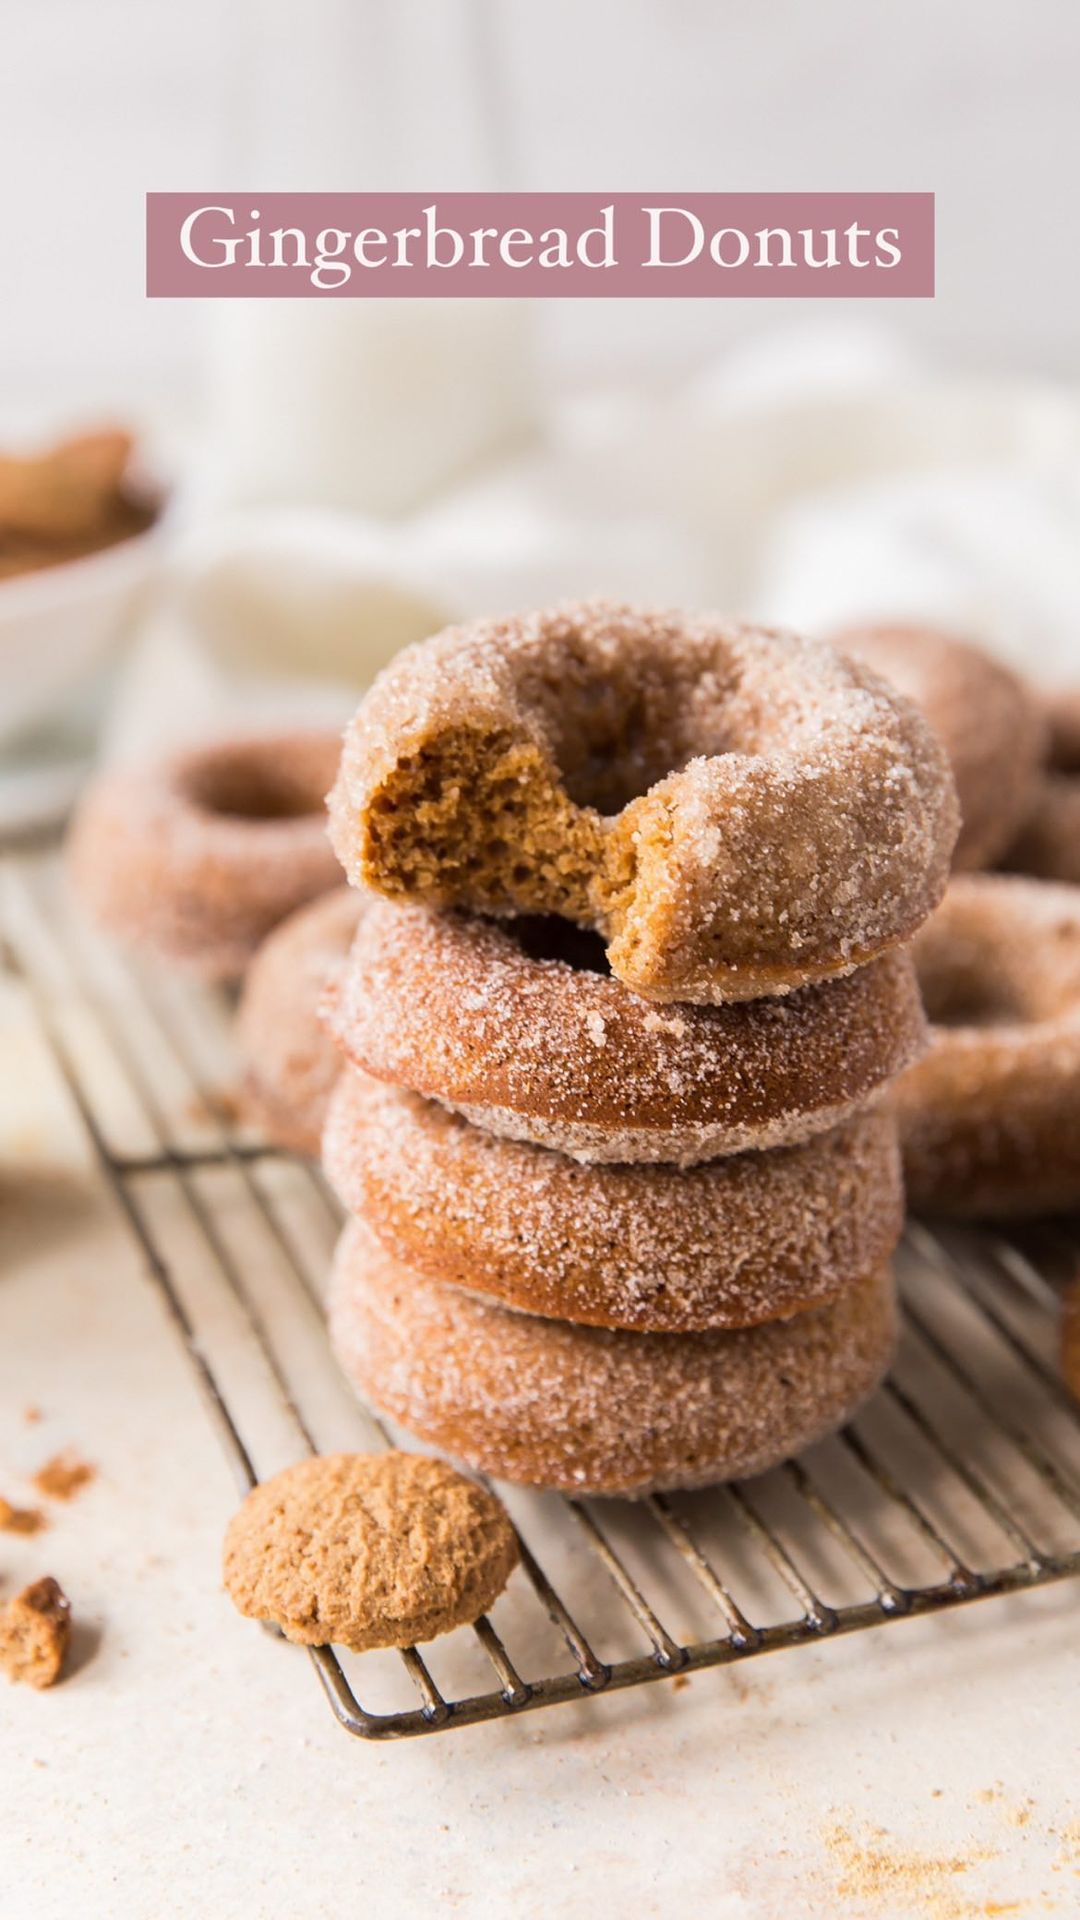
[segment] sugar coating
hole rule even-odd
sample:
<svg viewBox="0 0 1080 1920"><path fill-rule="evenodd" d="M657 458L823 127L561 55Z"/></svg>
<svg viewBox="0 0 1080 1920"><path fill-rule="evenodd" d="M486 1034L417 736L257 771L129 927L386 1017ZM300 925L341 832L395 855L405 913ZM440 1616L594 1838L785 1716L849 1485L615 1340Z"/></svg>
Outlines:
<svg viewBox="0 0 1080 1920"><path fill-rule="evenodd" d="M834 1302L787 1319L739 1331L644 1333L578 1326L515 1312L410 1272L391 1260L355 1221L346 1229L335 1258L330 1307L331 1339L344 1370L372 1404L459 1459L509 1479L572 1492L637 1495L663 1488L690 1487L761 1472L842 1424L878 1385L892 1358L896 1324L894 1287L887 1267L856 1282Z"/></svg>
<svg viewBox="0 0 1080 1920"><path fill-rule="evenodd" d="M236 1038L246 1066L245 1089L248 1104L269 1138L295 1152L317 1155L329 1098L340 1069L340 1058L317 1014L321 997L334 973L344 963L364 905L363 895L341 885L289 916L259 948L247 972L237 1013Z"/></svg>
<svg viewBox="0 0 1080 1920"><path fill-rule="evenodd" d="M1046 764L1036 784L1029 808L1003 863L1011 870L1071 884L1080 884L1080 692L1074 691L1055 696L1047 703L1048 745Z"/></svg>
<svg viewBox="0 0 1080 1920"><path fill-rule="evenodd" d="M376 1455L336 1454L305 1459L252 1489L227 1529L223 1562L225 1587L242 1614L275 1623L289 1640L310 1645L336 1643L354 1650L411 1645L478 1619L500 1594L519 1557L514 1529L496 1496L439 1460L391 1450Z"/></svg>
<svg viewBox="0 0 1080 1920"><path fill-rule="evenodd" d="M330 733L307 732L238 738L178 753L141 768L104 774L88 786L73 819L67 850L71 880L95 919L117 940L152 952L206 979L238 978L258 944L281 919L313 897L339 884L341 875L327 837L324 798L336 768L341 742Z"/></svg>
<svg viewBox="0 0 1080 1920"><path fill-rule="evenodd" d="M1064 1210L1080 1205L1080 888L998 875L957 878L915 944L915 957L932 1025L932 1048L896 1086L908 1197L916 1209L959 1216L1007 1217Z"/></svg>
<svg viewBox="0 0 1080 1920"><path fill-rule="evenodd" d="M405 651L376 681L347 731L330 809L334 843L351 880L391 896L494 913L556 913L604 933L612 971L639 993L660 1001L723 1002L786 992L807 981L848 971L911 934L942 895L958 824L955 794L944 751L917 710L870 671L821 644L717 619L593 602L452 629Z"/></svg>
<svg viewBox="0 0 1080 1920"><path fill-rule="evenodd" d="M1015 674L984 650L947 633L924 627L873 626L849 628L830 636L837 647L866 662L922 710L947 751L956 785L962 822L953 857L953 870L982 868L993 864L1011 842L1031 804L1045 741L1043 718L1035 695Z"/></svg>
<svg viewBox="0 0 1080 1920"><path fill-rule="evenodd" d="M867 1114L800 1147L728 1158L691 1170L654 1166L583 1166L561 1154L493 1137L440 1107L346 1068L331 1104L324 1142L324 1167L345 1207L362 1219L390 1255L427 1278L451 1282L524 1311L587 1324L665 1331L744 1326L792 1314L831 1298L888 1260L899 1237L904 1211L895 1120L887 1111Z"/></svg>
<svg viewBox="0 0 1080 1920"><path fill-rule="evenodd" d="M906 954L890 954L852 975L774 999L721 1006L656 1007L610 976L527 952L512 922L494 922L373 899L358 932L347 966L324 1000L324 1015L345 1057L371 1075L441 1101L495 1132L550 1145L586 1161L690 1163L743 1150L789 1144L830 1128L853 1113L917 1056L925 1042L925 1026L913 970Z"/></svg>

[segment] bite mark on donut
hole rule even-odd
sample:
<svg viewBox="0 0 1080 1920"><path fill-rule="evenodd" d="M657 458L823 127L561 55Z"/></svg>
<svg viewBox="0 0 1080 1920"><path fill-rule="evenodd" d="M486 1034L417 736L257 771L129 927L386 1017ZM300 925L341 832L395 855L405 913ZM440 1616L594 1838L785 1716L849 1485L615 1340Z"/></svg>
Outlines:
<svg viewBox="0 0 1080 1920"><path fill-rule="evenodd" d="M466 894L483 912L556 914L587 924L603 909L600 881L604 858L604 824L595 809L577 807L567 795L548 756L535 744L506 732L490 735L466 728L449 730L417 750L401 756L371 798L363 823L361 870L365 884L391 897L418 898L436 905L450 905Z"/></svg>

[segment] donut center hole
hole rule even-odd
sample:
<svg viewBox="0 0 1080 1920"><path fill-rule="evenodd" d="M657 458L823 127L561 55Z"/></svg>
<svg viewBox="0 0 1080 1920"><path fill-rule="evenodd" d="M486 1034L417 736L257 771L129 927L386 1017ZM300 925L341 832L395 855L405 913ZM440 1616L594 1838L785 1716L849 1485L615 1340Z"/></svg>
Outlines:
<svg viewBox="0 0 1080 1920"><path fill-rule="evenodd" d="M323 802L284 771L267 765L218 765L204 770L194 780L193 799L207 812L218 816L251 821L276 821L307 817L323 811Z"/></svg>
<svg viewBox="0 0 1080 1920"><path fill-rule="evenodd" d="M1067 732L1063 729L1053 737L1049 759L1049 765L1051 772L1068 777L1080 776L1080 723L1075 729Z"/></svg>
<svg viewBox="0 0 1080 1920"><path fill-rule="evenodd" d="M986 1028L1015 1025L1030 1018L1030 1010L1011 980L984 967L939 965L920 968L919 977L926 1013L933 1025L946 1028Z"/></svg>
<svg viewBox="0 0 1080 1920"><path fill-rule="evenodd" d="M528 915L501 923L503 929L515 939L529 958L538 961L557 961L576 971L610 975L604 943L598 934L555 915Z"/></svg>
<svg viewBox="0 0 1080 1920"><path fill-rule="evenodd" d="M734 750L729 705L737 683L734 672L692 670L675 655L647 663L636 661L633 670L598 674L595 664L570 657L557 682L533 690L542 709L546 708L555 763L566 793L574 804L610 818L698 755L718 755Z"/></svg>

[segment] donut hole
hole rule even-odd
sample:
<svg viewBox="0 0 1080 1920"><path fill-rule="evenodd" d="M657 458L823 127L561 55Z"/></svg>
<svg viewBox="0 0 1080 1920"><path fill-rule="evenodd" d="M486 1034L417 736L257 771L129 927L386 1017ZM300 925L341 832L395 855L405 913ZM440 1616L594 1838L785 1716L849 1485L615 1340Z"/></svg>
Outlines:
<svg viewBox="0 0 1080 1920"><path fill-rule="evenodd" d="M282 769L269 766L224 766L220 764L193 783L192 799L204 812L233 820L300 820L323 810L323 798L303 790Z"/></svg>
<svg viewBox="0 0 1080 1920"><path fill-rule="evenodd" d="M603 941L596 933L555 915L522 916L501 924L502 930L515 939L530 960L560 962L574 971L610 976L610 970Z"/></svg>
<svg viewBox="0 0 1080 1920"><path fill-rule="evenodd" d="M919 981L927 1016L934 1026L949 1028L985 1028L1018 1024L1032 1017L1025 997L1006 972L989 964L989 956L938 955L934 960L923 957L919 965Z"/></svg>
<svg viewBox="0 0 1080 1920"><path fill-rule="evenodd" d="M307 818L324 813L327 785L333 769L323 750L310 757L302 753L271 755L261 752L245 753L241 744L227 754L206 754L189 766L185 783L189 800L203 812L217 817L254 822L268 822Z"/></svg>
<svg viewBox="0 0 1080 1920"><path fill-rule="evenodd" d="M1051 773L1067 778L1080 777L1080 716L1071 719L1069 724L1056 725L1052 730L1048 764Z"/></svg>
<svg viewBox="0 0 1080 1920"><path fill-rule="evenodd" d="M697 755L719 755L737 748L730 707L741 678L733 659L722 658L714 640L694 646L674 625L667 631L652 632L648 648L584 645L565 639L558 653L558 669L525 677L522 698L540 713L564 790L574 804L611 818Z"/></svg>

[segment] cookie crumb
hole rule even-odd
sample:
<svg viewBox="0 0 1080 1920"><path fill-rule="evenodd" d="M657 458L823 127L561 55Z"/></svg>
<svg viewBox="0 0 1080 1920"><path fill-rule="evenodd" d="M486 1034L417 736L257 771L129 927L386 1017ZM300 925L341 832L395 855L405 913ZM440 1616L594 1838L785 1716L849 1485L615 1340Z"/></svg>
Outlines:
<svg viewBox="0 0 1080 1920"><path fill-rule="evenodd" d="M18 1507L0 1496L0 1532L24 1535L34 1535L48 1525L46 1517L40 1509Z"/></svg>
<svg viewBox="0 0 1080 1920"><path fill-rule="evenodd" d="M70 1449L51 1457L33 1476L32 1483L45 1498L68 1502L96 1477L97 1468L75 1455Z"/></svg>
<svg viewBox="0 0 1080 1920"><path fill-rule="evenodd" d="M20 1591L0 1611L0 1665L10 1680L42 1689L52 1686L60 1677L70 1638L71 1626L70 1603L55 1579L46 1575Z"/></svg>

